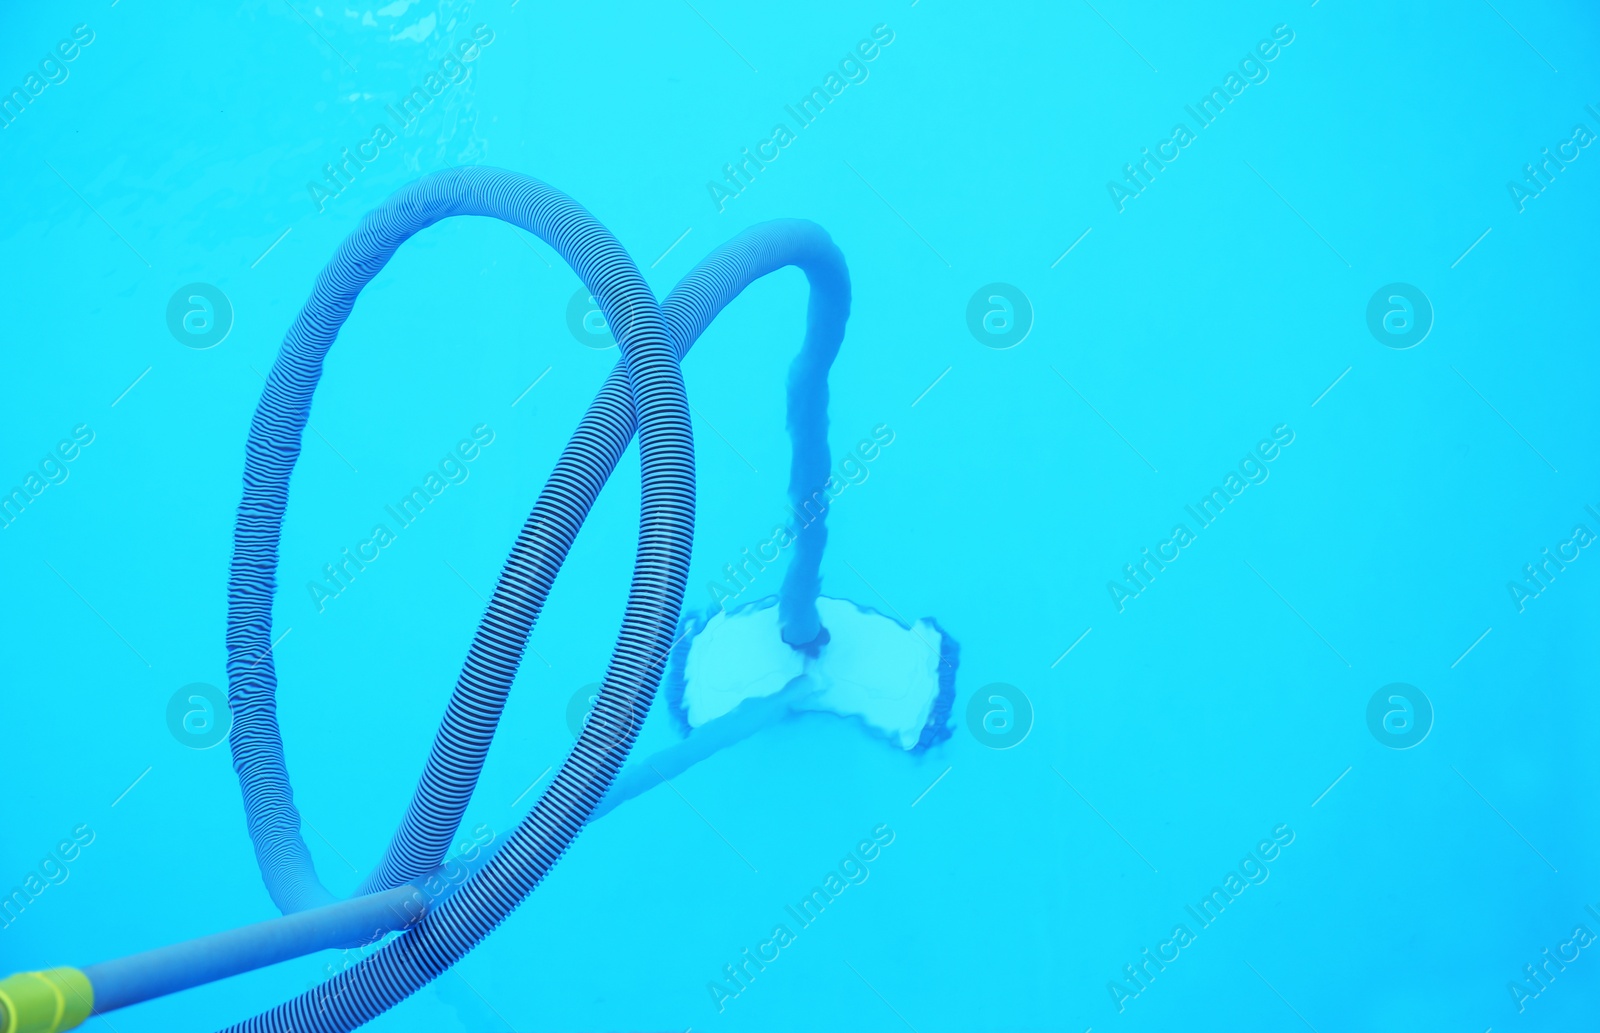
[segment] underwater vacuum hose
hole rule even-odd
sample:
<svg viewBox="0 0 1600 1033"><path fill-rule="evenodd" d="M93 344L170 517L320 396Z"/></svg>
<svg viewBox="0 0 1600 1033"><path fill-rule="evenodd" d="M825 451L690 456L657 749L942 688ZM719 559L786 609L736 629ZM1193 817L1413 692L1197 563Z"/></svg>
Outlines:
<svg viewBox="0 0 1600 1033"><path fill-rule="evenodd" d="M64 968L0 979L0 1033L55 1033L100 1013L327 947L364 942L388 930L407 932L314 990L229 1029L241 1033L331 1033L355 1028L403 1000L471 950L533 890L591 816L625 758L650 705L677 627L693 533L694 485L692 438L679 362L716 315L754 280L790 264L801 268L810 284L806 337L788 377L788 428L793 440L790 503L799 508L828 477L827 374L841 342L850 306L849 278L841 253L815 223L787 219L751 227L711 253L659 307L633 262L613 237L576 202L540 181L501 170L473 167L436 174L408 186L366 217L327 266L283 344L252 423L229 589L228 647L233 754L264 884L286 917L79 970ZM407 238L435 222L458 214L496 217L540 236L571 265L598 303L623 353L564 451L517 539L479 626L405 819L380 864L353 899L341 902L320 883L300 831L277 721L271 621L278 547L290 479L324 357L361 291ZM561 769L517 829L489 859L456 871L441 891L436 877L473 791L532 628L583 521L636 432L640 436L644 486L640 541L625 620L594 711ZM816 609L824 528L816 526L802 539L779 592L784 640L802 651L828 641Z"/></svg>

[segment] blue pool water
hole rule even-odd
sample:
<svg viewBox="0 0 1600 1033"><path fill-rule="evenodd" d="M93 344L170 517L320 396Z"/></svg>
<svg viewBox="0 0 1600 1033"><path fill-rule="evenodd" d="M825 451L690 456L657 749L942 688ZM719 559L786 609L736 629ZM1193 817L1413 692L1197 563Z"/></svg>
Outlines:
<svg viewBox="0 0 1600 1033"><path fill-rule="evenodd" d="M1 776L10 790L0 861L0 973L100 962L273 918L225 739L227 581L250 421L281 343L323 268L365 213L420 176L476 164L532 175L572 195L619 239L660 299L718 244L766 219L806 218L828 230L851 270L851 320L830 377L829 442L844 484L828 514L821 592L911 623L930 617L960 648L946 737L911 751L856 718L797 712L720 745L587 828L523 906L448 973L369 1025L374 1030L1442 1030L1573 1030L1600 1001L1600 859L1592 792L1600 530L1592 320L1600 101L1595 14L1580 5L1256 3L1206 10L1127 4L761 8L691 2L565 10L531 1L338 8L280 1L209 11L124 1L14 13L0 48L6 300L0 419ZM619 356L575 276L546 243L490 219L452 219L416 235L364 291L325 365L286 508L273 624L278 714L308 850L330 891L353 893L378 865L406 809L495 577L561 449ZM682 362L696 444L696 519L683 613L775 596L789 556L731 587L724 570L771 541L789 493L785 379L806 327L807 281L791 268L752 284ZM458 837L472 851L506 841L565 758L618 635L639 536L640 459L630 447L589 517L543 611ZM326 951L94 1019L85 1029L224 1029L317 986L370 951ZM632 755L643 762L679 744L686 724L661 692ZM391 537L360 570L325 579L383 525ZM389 512L420 486L432 501L406 525ZM862 441L893 438L845 471L838 463Z"/></svg>

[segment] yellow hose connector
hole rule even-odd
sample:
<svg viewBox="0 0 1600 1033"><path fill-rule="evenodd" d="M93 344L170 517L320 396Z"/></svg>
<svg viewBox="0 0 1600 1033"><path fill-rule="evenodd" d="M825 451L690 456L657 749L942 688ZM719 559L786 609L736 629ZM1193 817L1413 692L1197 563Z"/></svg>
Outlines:
<svg viewBox="0 0 1600 1033"><path fill-rule="evenodd" d="M0 980L0 1033L60 1033L78 1026L90 1016L93 1006L93 988L85 974L76 968L62 967L44 971L20 973Z"/></svg>

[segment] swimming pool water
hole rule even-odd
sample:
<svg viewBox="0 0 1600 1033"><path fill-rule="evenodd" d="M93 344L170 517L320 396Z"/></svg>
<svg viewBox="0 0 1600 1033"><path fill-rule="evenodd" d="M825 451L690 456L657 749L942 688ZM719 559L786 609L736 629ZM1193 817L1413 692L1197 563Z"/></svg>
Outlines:
<svg viewBox="0 0 1600 1033"><path fill-rule="evenodd" d="M830 379L830 445L843 488L829 514L822 591L910 622L929 616L961 646L949 740L907 752L849 720L807 713L731 744L594 823L512 918L450 972L369 1027L381 1030L1391 1030L1578 1029L1600 998L1600 846L1594 828L1595 535L1600 535L1593 316L1600 90L1594 12L1576 4L1247 3L1226 8L1118 3L762 7L702 1L589 7L403 0L378 9L253 2L211 10L124 1L15 11L0 48L5 346L0 352L1 774L11 791L0 851L0 970L84 965L271 918L224 734L226 580L249 421L280 343L322 268L364 214L407 183L452 166L490 165L537 177L571 194L616 235L661 298L712 248L761 220L803 217L828 230L851 268L852 316ZM572 272L546 244L501 223L457 218L415 236L364 292L329 357L290 490L274 614L280 721L308 846L329 889L348 894L376 867L411 795L478 618L528 508L619 351ZM771 541L788 495L785 378L806 326L806 280L791 268L753 284L683 361L696 445L696 528L684 611L775 595L787 558L730 583L727 570ZM458 840L492 844L513 830L566 754L617 635L638 537L639 461L631 448L597 503L543 612ZM360 955L326 952L88 1021L116 1032L223 1028L302 992ZM682 734L659 698L633 756L646 759ZM893 441L841 467L860 441Z"/></svg>

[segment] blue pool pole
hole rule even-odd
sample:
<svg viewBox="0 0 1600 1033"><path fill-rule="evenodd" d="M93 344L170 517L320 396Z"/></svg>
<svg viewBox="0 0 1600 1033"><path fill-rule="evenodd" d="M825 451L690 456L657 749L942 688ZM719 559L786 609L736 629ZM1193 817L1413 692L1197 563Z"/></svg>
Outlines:
<svg viewBox="0 0 1600 1033"><path fill-rule="evenodd" d="M348 900L100 964L82 969L93 988L95 1013L103 1013L322 950L355 945L413 924L426 910L427 898L420 888L409 884L377 894Z"/></svg>

